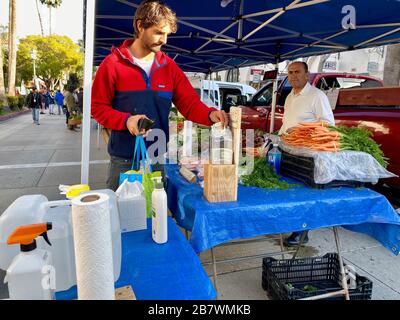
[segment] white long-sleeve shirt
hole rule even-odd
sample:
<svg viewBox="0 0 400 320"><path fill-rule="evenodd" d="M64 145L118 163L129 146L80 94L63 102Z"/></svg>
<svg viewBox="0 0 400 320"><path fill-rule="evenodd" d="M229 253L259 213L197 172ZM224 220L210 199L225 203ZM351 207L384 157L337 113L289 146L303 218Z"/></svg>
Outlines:
<svg viewBox="0 0 400 320"><path fill-rule="evenodd" d="M279 131L279 135L285 133L288 129L297 125L301 122L314 122L323 120L328 122L333 125L335 124L332 110L328 99L324 92L315 87L311 86L308 82L299 94L294 94L293 89L286 99L284 107L283 123L281 128Z"/></svg>

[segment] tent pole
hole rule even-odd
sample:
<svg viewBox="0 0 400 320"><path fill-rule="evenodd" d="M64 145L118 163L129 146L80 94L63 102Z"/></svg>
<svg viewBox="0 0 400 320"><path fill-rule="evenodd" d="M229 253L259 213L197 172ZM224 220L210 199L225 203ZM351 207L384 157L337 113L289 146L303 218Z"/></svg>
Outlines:
<svg viewBox="0 0 400 320"><path fill-rule="evenodd" d="M81 184L89 184L89 172L90 150L90 133L91 111L91 99L93 67L94 39L95 11L95 0L87 0L86 5L86 25L85 48L84 80L84 88L83 111L82 148L81 171Z"/></svg>
<svg viewBox="0 0 400 320"><path fill-rule="evenodd" d="M276 77L273 81L272 100L271 116L270 125L270 129L269 133L273 133L274 131L275 112L277 100L278 82L278 72L276 73ZM277 71L279 70L279 61L277 58L276 62L275 66L274 66Z"/></svg>

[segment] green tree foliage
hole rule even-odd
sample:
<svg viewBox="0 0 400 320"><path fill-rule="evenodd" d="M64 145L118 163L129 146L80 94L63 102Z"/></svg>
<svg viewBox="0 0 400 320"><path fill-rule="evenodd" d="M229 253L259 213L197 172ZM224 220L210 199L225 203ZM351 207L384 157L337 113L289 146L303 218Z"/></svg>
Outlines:
<svg viewBox="0 0 400 320"><path fill-rule="evenodd" d="M67 74L73 73L82 74L83 70L83 66L84 56L78 45L74 43L71 39L65 36L53 35L45 37L32 35L20 40L17 62L18 67L19 81L23 80L28 81L33 78L33 62L30 55L31 50L35 48L37 57L36 62L36 75L50 87L52 88Z"/></svg>

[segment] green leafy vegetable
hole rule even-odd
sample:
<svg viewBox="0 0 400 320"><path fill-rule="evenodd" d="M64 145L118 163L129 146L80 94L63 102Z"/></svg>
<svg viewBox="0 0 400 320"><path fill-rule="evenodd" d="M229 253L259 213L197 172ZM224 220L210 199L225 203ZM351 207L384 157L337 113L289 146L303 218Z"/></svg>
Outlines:
<svg viewBox="0 0 400 320"><path fill-rule="evenodd" d="M315 292L319 289L312 285L306 285L303 287L303 291L305 291L311 293Z"/></svg>
<svg viewBox="0 0 400 320"><path fill-rule="evenodd" d="M294 287L291 283L287 283L286 285L289 290L295 289L294 288Z"/></svg>
<svg viewBox="0 0 400 320"><path fill-rule="evenodd" d="M375 158L382 166L386 168L388 163L388 158L385 157L383 152L378 144L371 138L372 132L365 128L361 127L330 126L329 129L331 131L338 131L341 135L340 143L341 145L341 150L349 150L365 152L369 154Z"/></svg>
<svg viewBox="0 0 400 320"><path fill-rule="evenodd" d="M260 157L262 158L254 158L254 169L252 173L248 175L244 175L241 177L242 183L246 186L253 186L263 188L282 189L286 190L292 187L289 183L279 180L279 177L267 163L266 158Z"/></svg>

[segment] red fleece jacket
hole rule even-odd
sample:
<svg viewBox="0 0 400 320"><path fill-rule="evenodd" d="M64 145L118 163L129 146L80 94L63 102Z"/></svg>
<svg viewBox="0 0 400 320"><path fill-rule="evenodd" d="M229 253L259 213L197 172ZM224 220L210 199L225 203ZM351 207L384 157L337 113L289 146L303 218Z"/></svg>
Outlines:
<svg viewBox="0 0 400 320"><path fill-rule="evenodd" d="M124 93L128 94L133 92L145 94L147 100L135 99L140 104L146 103L146 109L150 110L154 104L152 95L148 92L153 92L164 98L170 95L169 102L173 102L181 114L187 119L200 124L208 126L213 124L209 118L209 113L216 109L208 107L200 101L200 97L193 88L187 78L174 61L161 51L156 54L149 78L145 73L134 61L128 49L134 40L126 40L120 48L112 48L112 53L105 58L97 71L92 90L92 115L102 126L115 130L127 130L126 121L129 116L139 113L143 113L143 108L136 108L135 103L126 98L119 98ZM163 114L167 107L158 105L158 112ZM116 98L117 93L120 95Z"/></svg>

